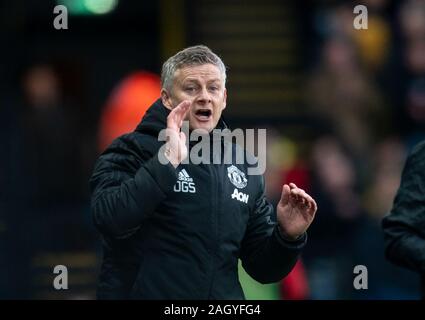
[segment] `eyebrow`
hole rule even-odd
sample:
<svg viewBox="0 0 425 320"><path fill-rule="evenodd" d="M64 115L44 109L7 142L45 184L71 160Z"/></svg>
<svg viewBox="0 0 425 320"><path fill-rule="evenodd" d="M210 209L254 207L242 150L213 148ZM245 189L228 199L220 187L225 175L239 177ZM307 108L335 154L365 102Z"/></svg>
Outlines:
<svg viewBox="0 0 425 320"><path fill-rule="evenodd" d="M182 83L191 82L199 82L198 79L194 78L187 78L183 80ZM206 83L219 82L222 80L220 78L215 78L211 80L206 81L208 82Z"/></svg>

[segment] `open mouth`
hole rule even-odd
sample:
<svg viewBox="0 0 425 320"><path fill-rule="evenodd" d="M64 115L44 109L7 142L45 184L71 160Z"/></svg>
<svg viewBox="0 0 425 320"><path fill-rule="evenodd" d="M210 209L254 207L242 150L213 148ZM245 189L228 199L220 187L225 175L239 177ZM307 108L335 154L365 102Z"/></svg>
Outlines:
<svg viewBox="0 0 425 320"><path fill-rule="evenodd" d="M200 121L209 121L212 115L212 111L208 109L200 109L195 112L195 117Z"/></svg>

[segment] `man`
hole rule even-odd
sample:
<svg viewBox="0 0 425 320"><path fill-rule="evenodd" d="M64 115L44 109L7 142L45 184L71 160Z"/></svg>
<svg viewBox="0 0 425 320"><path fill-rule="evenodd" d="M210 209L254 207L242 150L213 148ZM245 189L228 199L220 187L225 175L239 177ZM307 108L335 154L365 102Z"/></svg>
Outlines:
<svg viewBox="0 0 425 320"><path fill-rule="evenodd" d="M197 144L191 142L187 147L185 134L180 131L184 120L188 120L190 130L200 130L210 137L213 128L226 128L221 115L226 106L227 93L225 88L226 70L222 60L205 46L194 46L179 52L163 64L161 79L162 83L161 96L150 108L135 131L120 137L100 156L91 179L93 191L92 208L95 223L103 236L104 258L98 286L98 298L175 299L245 299L238 278L238 258L252 278L262 283L277 282L291 271L306 240L306 231L314 217L317 207L313 199L294 184L283 185L281 198L277 208L277 224L270 221L273 209L264 196L264 182L261 175L247 175L248 163L240 164L184 164L189 152ZM220 138L220 144L225 152L239 153L241 148ZM157 136L165 129L169 140L164 146ZM243 197L234 196L236 190ZM166 165L161 164L161 158L166 160Z"/></svg>
<svg viewBox="0 0 425 320"><path fill-rule="evenodd" d="M383 219L382 224L384 232L386 249L385 250L386 258L396 264L417 272L421 275L422 281L421 289L422 293L422 298L425 298L425 141L415 147L408 157L403 171L400 186L394 201L393 207L390 213Z"/></svg>

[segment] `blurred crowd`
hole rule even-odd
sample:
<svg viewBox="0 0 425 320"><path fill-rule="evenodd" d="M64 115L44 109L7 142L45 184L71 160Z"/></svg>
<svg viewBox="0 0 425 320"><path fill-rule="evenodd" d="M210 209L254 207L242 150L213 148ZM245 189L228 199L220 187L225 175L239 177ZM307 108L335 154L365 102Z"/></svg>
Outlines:
<svg viewBox="0 0 425 320"><path fill-rule="evenodd" d="M368 16L368 30L353 29L353 5L349 3L319 6L313 13L312 27L315 39L306 45L312 56L305 64L305 106L317 124L312 133L315 139L301 140L286 134L283 127L268 127L268 164L266 174L267 191L270 201L276 204L280 197L282 183L293 182L311 194L317 201L319 210L309 233L309 244L293 273L279 285L279 297L288 299L419 299L419 279L416 274L392 265L385 260L380 221L391 207L407 153L418 142L425 138L425 0L406 0L394 5L390 0L367 0ZM43 268L52 256L70 254L64 259L82 270L81 290L73 298L93 298L99 250L99 240L90 219L88 179L97 155L116 136L135 127L149 103L160 93L158 75L134 72L107 96L96 123L87 120L81 94L76 94L60 65L47 62L30 64L19 76L19 95L3 97L0 109L0 137L3 152L0 165L0 298L19 298L50 297L41 293L44 284L51 282L52 270ZM354 290L353 285L355 265L365 265L368 269L368 290ZM77 261L72 260L72 254L77 254Z"/></svg>
<svg viewBox="0 0 425 320"><path fill-rule="evenodd" d="M319 124L313 140L302 141L286 136L277 135L269 142L268 189L270 197L278 201L282 182L294 182L309 192L316 199L319 209L316 219L309 232L309 245L302 257L303 271L296 276L308 282L308 290L303 290L301 297L315 299L419 299L419 275L390 264L384 257L384 246L380 222L389 211L398 186L406 155L414 145L425 138L425 1L417 0L404 1L395 8L390 6L391 1L371 0L364 2L368 9L368 30L357 30L353 28L353 5L349 2L331 7L320 8L315 12L313 25L315 34L313 62L307 72L307 106ZM368 269L368 290L355 290L353 286L355 265L365 265ZM288 292L299 298L297 292ZM283 157L287 160L284 164L280 161Z"/></svg>

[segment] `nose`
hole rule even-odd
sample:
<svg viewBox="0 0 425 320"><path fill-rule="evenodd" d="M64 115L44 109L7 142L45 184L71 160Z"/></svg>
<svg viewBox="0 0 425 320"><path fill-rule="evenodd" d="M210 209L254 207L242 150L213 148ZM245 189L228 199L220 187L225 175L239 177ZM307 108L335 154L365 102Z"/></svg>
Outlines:
<svg viewBox="0 0 425 320"><path fill-rule="evenodd" d="M203 87L201 91L196 100L197 103L203 105L211 103L211 97L207 89L207 88Z"/></svg>

